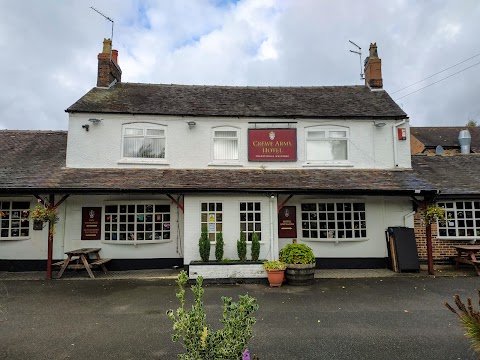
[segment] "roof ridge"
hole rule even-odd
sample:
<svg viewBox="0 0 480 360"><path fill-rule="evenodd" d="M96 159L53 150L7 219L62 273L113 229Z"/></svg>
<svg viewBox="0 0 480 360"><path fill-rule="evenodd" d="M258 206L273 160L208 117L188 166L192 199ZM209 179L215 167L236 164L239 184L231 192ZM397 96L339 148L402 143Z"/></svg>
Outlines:
<svg viewBox="0 0 480 360"><path fill-rule="evenodd" d="M151 86L162 86L167 87L171 86L188 87L203 87L226 88L276 88L274 89L283 88L291 88L295 89L302 88L368 88L367 86L361 85L313 85L309 86L295 85L286 85L288 86L280 85L276 86L270 85L226 85L204 84L178 84L170 83L172 84L156 83L145 83L125 82L114 84L114 86L128 85ZM108 88L100 88L104 89L108 90Z"/></svg>

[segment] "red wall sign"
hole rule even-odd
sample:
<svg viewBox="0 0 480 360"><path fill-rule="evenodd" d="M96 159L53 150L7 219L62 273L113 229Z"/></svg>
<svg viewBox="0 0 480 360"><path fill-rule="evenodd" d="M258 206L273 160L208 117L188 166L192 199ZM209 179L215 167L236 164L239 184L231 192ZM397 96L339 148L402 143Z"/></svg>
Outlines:
<svg viewBox="0 0 480 360"><path fill-rule="evenodd" d="M278 214L278 238L297 238L296 221L296 206L285 206L281 208Z"/></svg>
<svg viewBox="0 0 480 360"><path fill-rule="evenodd" d="M296 129L248 129L248 161L270 161L297 161L297 154Z"/></svg>
<svg viewBox="0 0 480 360"><path fill-rule="evenodd" d="M82 207L82 229L81 240L101 240L101 225L102 207Z"/></svg>

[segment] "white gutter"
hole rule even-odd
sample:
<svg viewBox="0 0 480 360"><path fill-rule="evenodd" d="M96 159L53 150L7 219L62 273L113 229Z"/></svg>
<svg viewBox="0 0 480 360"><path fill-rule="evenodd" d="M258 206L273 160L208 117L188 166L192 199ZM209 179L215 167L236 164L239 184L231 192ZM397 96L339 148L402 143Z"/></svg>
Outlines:
<svg viewBox="0 0 480 360"><path fill-rule="evenodd" d="M395 126L392 127L393 133L393 141L394 159L394 167L397 168L398 166L398 160L397 141L398 141L397 134L397 127L402 125L406 123L407 120L405 119L400 122L393 125Z"/></svg>
<svg viewBox="0 0 480 360"><path fill-rule="evenodd" d="M270 249L271 251L270 260L274 260L276 259L276 255L274 243L274 211L273 213L275 196L271 194L270 199L270 204L269 202L270 208Z"/></svg>

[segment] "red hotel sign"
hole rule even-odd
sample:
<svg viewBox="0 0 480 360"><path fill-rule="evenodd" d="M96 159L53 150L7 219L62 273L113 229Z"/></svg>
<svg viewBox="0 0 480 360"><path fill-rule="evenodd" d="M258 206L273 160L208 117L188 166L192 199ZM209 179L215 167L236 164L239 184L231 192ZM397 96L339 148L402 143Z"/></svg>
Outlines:
<svg viewBox="0 0 480 360"><path fill-rule="evenodd" d="M296 129L248 129L248 161L297 161Z"/></svg>
<svg viewBox="0 0 480 360"><path fill-rule="evenodd" d="M102 207L82 207L82 229L81 240L101 240L101 225Z"/></svg>

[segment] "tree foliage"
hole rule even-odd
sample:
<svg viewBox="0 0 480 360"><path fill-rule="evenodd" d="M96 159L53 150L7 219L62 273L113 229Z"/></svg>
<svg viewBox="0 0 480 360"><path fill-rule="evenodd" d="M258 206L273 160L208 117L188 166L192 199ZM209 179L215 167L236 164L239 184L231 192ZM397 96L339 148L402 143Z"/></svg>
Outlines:
<svg viewBox="0 0 480 360"><path fill-rule="evenodd" d="M223 315L221 321L223 328L216 331L212 330L206 319L206 314L203 307L203 300L204 290L202 286L203 280L199 275L196 284L191 287L194 297L194 303L189 311L185 306L185 291L184 287L188 280L188 276L184 270L179 274L177 282L180 290L176 295L180 302L180 306L176 312L168 309L167 316L173 321L173 328L172 341L181 343L186 352L178 355L179 359L186 360L215 360L219 359L232 360L241 359L249 340L253 337L252 328L257 319L252 315L259 308L255 298L248 295L239 296L239 301L234 303L230 297L222 297L223 305Z"/></svg>
<svg viewBox="0 0 480 360"><path fill-rule="evenodd" d="M237 253L240 260L241 261L246 261L247 247L245 232L241 231L239 240L237 240Z"/></svg>
<svg viewBox="0 0 480 360"><path fill-rule="evenodd" d="M222 232L218 232L216 236L215 253L215 257L218 262L222 261L224 253L224 243L223 236Z"/></svg>
<svg viewBox="0 0 480 360"><path fill-rule="evenodd" d="M258 261L260 253L260 241L258 236L256 232L253 232L252 234L251 249L251 255L252 261Z"/></svg>

